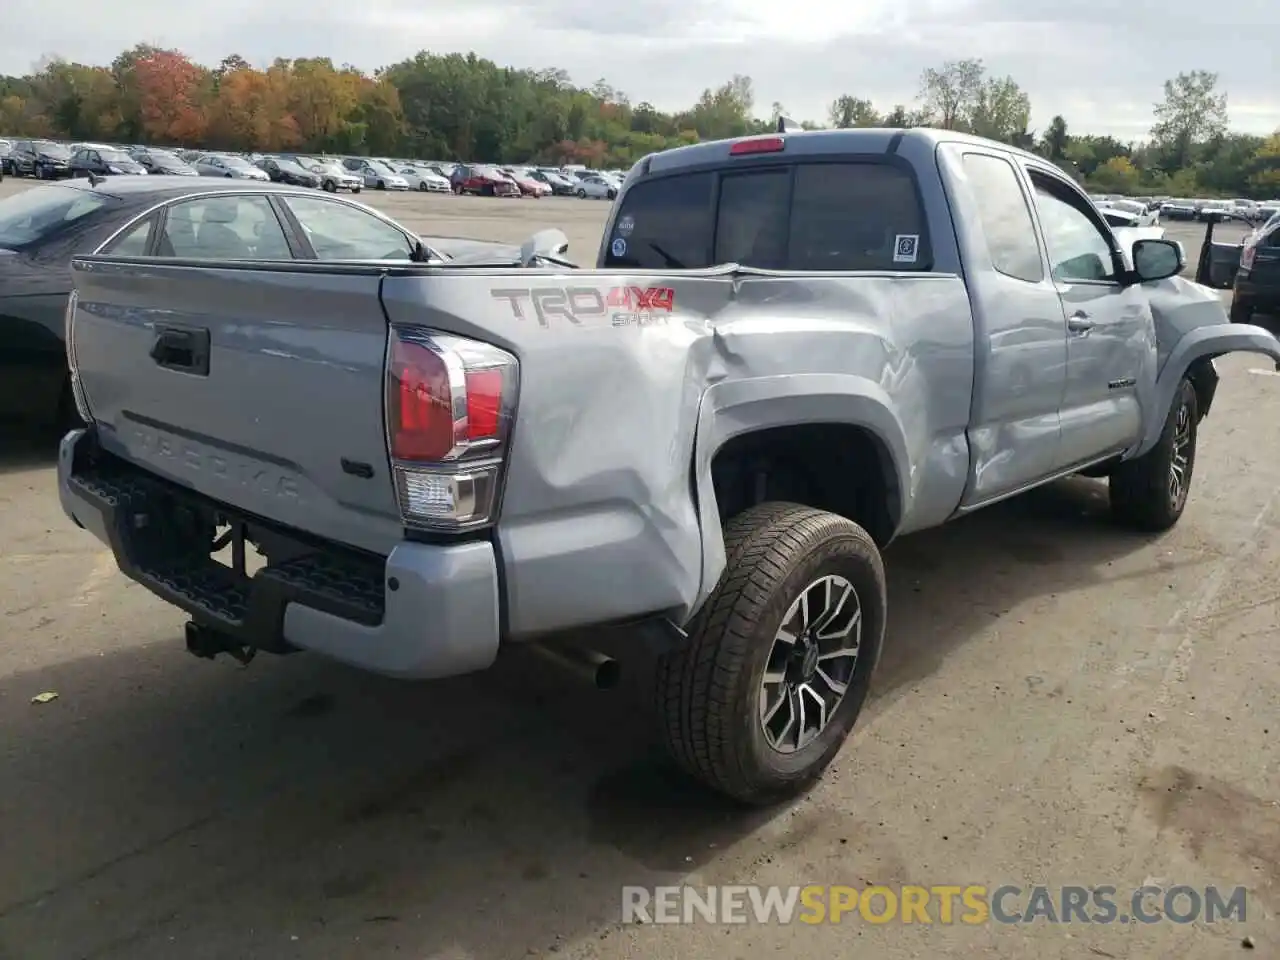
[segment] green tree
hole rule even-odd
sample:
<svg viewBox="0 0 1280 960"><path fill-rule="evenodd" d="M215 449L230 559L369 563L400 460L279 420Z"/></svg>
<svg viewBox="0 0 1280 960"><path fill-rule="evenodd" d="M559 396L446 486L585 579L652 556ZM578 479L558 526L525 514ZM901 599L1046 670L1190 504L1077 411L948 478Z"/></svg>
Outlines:
<svg viewBox="0 0 1280 960"><path fill-rule="evenodd" d="M944 129L964 129L977 106L985 77L985 67L981 59L966 59L955 61L948 61L938 68L926 68L921 77L921 88L919 98L931 124Z"/></svg>
<svg viewBox="0 0 1280 960"><path fill-rule="evenodd" d="M1170 171L1186 168L1194 161L1197 147L1225 133L1228 125L1227 94L1218 90L1218 74L1203 69L1180 73L1164 83L1162 101L1155 105L1151 140L1164 157L1163 168Z"/></svg>
<svg viewBox="0 0 1280 960"><path fill-rule="evenodd" d="M883 121L870 100L843 94L831 102L828 109L828 123L832 128L874 127L882 125Z"/></svg>

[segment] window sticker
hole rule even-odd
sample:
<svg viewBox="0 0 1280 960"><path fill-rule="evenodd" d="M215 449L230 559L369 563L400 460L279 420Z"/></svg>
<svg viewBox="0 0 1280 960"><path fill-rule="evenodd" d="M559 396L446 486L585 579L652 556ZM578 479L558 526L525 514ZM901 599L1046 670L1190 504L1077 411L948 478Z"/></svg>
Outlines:
<svg viewBox="0 0 1280 960"><path fill-rule="evenodd" d="M618 237L613 240L611 246L611 252L613 256L619 258L625 256L627 249L627 244L624 238Z"/></svg>
<svg viewBox="0 0 1280 960"><path fill-rule="evenodd" d="M616 226L616 233L623 238L629 237L635 229L635 221L633 215L627 214L622 217L618 222Z"/></svg>
<svg viewBox="0 0 1280 960"><path fill-rule="evenodd" d="M896 235L893 261L895 263L916 263L918 258L919 235Z"/></svg>

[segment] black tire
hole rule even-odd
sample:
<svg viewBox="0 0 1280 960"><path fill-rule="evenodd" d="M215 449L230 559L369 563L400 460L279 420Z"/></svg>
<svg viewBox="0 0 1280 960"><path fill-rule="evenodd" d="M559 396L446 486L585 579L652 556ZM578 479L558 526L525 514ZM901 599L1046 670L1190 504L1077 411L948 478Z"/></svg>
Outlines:
<svg viewBox="0 0 1280 960"><path fill-rule="evenodd" d="M882 647L887 603L884 569L876 544L861 527L839 516L792 503L770 501L730 519L724 530L727 563L724 575L692 622L686 644L660 657L655 682L656 708L666 745L676 763L695 778L739 802L756 805L772 803L801 792L819 776L842 747L861 710ZM789 607L818 577L837 572L854 587L862 610L861 644L845 693L824 729L808 745L786 754L767 742L759 710L759 693L776 635Z"/></svg>
<svg viewBox="0 0 1280 960"><path fill-rule="evenodd" d="M1155 447L1139 458L1120 463L1112 473L1109 482L1111 513L1117 521L1144 532L1159 533L1170 529L1177 523L1185 509L1193 476L1200 414L1197 395L1191 380L1185 379L1179 384L1159 440ZM1172 478L1176 455L1183 459L1182 474L1175 494Z"/></svg>
<svg viewBox="0 0 1280 960"><path fill-rule="evenodd" d="M1255 309L1253 303L1238 297L1233 297L1230 307L1229 314L1229 319L1231 323L1239 323L1246 324L1251 322Z"/></svg>
<svg viewBox="0 0 1280 960"><path fill-rule="evenodd" d="M337 193L337 186L335 182L331 180L326 180L323 184L323 188L325 192L333 193Z"/></svg>
<svg viewBox="0 0 1280 960"><path fill-rule="evenodd" d="M352 194L358 194L362 191L363 187L361 186L357 186L352 189Z"/></svg>
<svg viewBox="0 0 1280 960"><path fill-rule="evenodd" d="M426 181L421 181L418 189L422 192L428 192L428 187Z"/></svg>
<svg viewBox="0 0 1280 960"><path fill-rule="evenodd" d="M379 179L376 184L376 189L380 191L385 191L386 187L385 182Z"/></svg>
<svg viewBox="0 0 1280 960"><path fill-rule="evenodd" d="M612 190L609 190L607 196L608 200L612 201L616 199L616 191Z"/></svg>
<svg viewBox="0 0 1280 960"><path fill-rule="evenodd" d="M587 191L583 188L578 188L577 193L577 197L580 199L585 199L587 196Z"/></svg>

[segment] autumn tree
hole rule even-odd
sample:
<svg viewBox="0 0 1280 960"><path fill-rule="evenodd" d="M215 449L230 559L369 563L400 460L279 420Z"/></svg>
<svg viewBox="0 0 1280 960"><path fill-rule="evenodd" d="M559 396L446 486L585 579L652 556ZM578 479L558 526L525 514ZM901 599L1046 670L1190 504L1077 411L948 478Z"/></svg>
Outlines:
<svg viewBox="0 0 1280 960"><path fill-rule="evenodd" d="M1109 159L1094 171L1091 181L1096 188L1108 192L1131 194L1136 193L1140 187L1140 173L1128 157L1117 156Z"/></svg>
<svg viewBox="0 0 1280 960"><path fill-rule="evenodd" d="M1164 99L1154 107L1154 124L1151 130L1152 143L1163 155L1163 165L1166 170L1175 170L1191 166L1196 148L1212 138L1225 133L1228 123L1227 94L1218 90L1218 74L1203 70L1192 70L1164 82Z"/></svg>
<svg viewBox="0 0 1280 960"><path fill-rule="evenodd" d="M151 141L167 144L199 143L204 137L208 128L206 105L210 85L208 73L185 56L175 51L156 50L134 60L131 69L131 78L138 100L138 119L143 135Z"/></svg>
<svg viewBox="0 0 1280 960"><path fill-rule="evenodd" d="M301 142L297 122L288 111L290 77L286 70L274 66L266 71L244 68L234 70L222 76L209 112L209 138L224 147L241 150L277 150L294 148Z"/></svg>

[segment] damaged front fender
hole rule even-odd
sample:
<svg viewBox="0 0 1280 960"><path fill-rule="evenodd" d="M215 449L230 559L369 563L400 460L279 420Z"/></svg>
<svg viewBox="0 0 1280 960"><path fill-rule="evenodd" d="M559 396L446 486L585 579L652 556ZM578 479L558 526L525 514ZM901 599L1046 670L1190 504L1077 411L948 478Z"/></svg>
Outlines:
<svg viewBox="0 0 1280 960"><path fill-rule="evenodd" d="M1174 396L1181 382L1196 363L1234 352L1250 352L1268 356L1280 367L1280 340L1267 330L1258 326L1225 322L1196 327L1188 331L1178 340L1165 361L1156 382L1155 411L1167 411L1171 408ZM1140 456L1153 448L1158 442L1165 425L1165 416L1148 416L1143 441L1134 456Z"/></svg>

